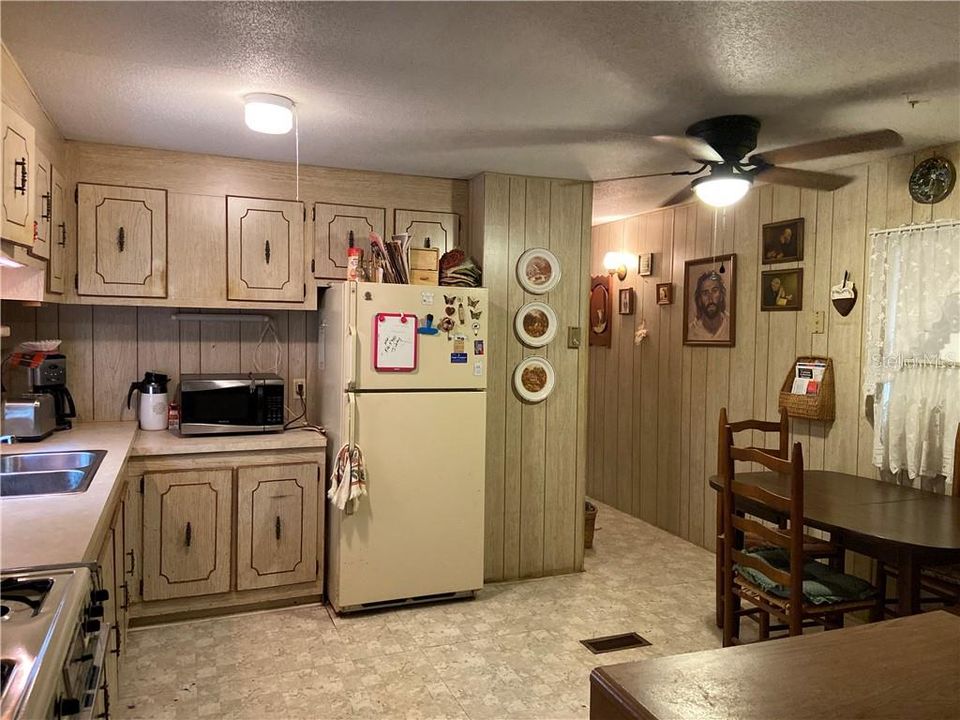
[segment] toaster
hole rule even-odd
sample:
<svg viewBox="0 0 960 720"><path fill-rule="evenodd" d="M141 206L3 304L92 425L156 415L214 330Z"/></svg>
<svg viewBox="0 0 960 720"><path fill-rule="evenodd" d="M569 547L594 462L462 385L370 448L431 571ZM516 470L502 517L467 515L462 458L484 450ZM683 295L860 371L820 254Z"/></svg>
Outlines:
<svg viewBox="0 0 960 720"><path fill-rule="evenodd" d="M5 400L3 404L3 411L2 434L13 436L18 442L33 442L42 440L52 434L56 428L55 399L51 394L24 394L13 398Z"/></svg>

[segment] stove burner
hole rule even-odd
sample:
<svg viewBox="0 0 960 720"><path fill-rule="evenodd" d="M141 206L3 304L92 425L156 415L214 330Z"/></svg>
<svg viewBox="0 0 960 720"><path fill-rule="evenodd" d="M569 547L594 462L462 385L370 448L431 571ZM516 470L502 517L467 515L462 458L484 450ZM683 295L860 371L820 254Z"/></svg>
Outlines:
<svg viewBox="0 0 960 720"><path fill-rule="evenodd" d="M54 584L53 579L23 579L14 577L3 579L0 583L0 598L3 602L3 610L0 614L4 619L8 618L10 611L17 612L27 609L31 615L37 615L44 600Z"/></svg>
<svg viewBox="0 0 960 720"><path fill-rule="evenodd" d="M16 664L10 660L2 659L4 660L0 660L0 695L2 695L5 691Z"/></svg>

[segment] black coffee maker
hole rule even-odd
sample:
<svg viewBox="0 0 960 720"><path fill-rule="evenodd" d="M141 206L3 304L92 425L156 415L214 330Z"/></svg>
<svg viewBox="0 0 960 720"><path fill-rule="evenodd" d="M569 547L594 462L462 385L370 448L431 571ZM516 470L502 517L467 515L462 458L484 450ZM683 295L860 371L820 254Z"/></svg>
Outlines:
<svg viewBox="0 0 960 720"><path fill-rule="evenodd" d="M38 366L29 368L28 373L28 378L34 393L40 393L53 395L56 425L58 431L70 429L72 425L70 418L76 418L76 411L74 401L66 385L66 357L62 354L46 354Z"/></svg>

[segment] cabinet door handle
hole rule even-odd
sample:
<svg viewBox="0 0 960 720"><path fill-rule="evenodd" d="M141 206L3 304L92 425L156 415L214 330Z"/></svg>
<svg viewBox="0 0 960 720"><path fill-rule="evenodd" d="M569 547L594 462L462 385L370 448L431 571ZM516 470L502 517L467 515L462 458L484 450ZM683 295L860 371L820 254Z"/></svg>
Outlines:
<svg viewBox="0 0 960 720"><path fill-rule="evenodd" d="M122 226L118 229L117 242L118 251L122 253L125 249L125 232Z"/></svg>
<svg viewBox="0 0 960 720"><path fill-rule="evenodd" d="M18 192L22 195L26 195L27 185L27 158L20 158L14 162L14 193Z"/></svg>
<svg viewBox="0 0 960 720"><path fill-rule="evenodd" d="M192 530L190 521L186 523L185 538L185 543L187 547L191 547Z"/></svg>
<svg viewBox="0 0 960 720"><path fill-rule="evenodd" d="M123 583L121 586L123 590L124 599L121 605L121 609L127 610L129 606L129 588L127 583Z"/></svg>
<svg viewBox="0 0 960 720"><path fill-rule="evenodd" d="M135 554L133 550L129 550L126 554L130 557L130 567L126 574L133 575L135 571Z"/></svg>
<svg viewBox="0 0 960 720"><path fill-rule="evenodd" d="M60 239L58 243L60 247L66 247L66 230L65 223L61 223L59 226L60 232Z"/></svg>
<svg viewBox="0 0 960 720"><path fill-rule="evenodd" d="M52 193L47 193L42 196L43 202L45 206L41 213L41 219L46 220L50 220L52 216Z"/></svg>
<svg viewBox="0 0 960 720"><path fill-rule="evenodd" d="M109 652L118 656L121 654L121 636L119 624L115 624L113 628L115 635L115 648Z"/></svg>
<svg viewBox="0 0 960 720"><path fill-rule="evenodd" d="M271 257L271 251L270 244L269 240L266 240L264 246L264 252L265 262L269 265Z"/></svg>
<svg viewBox="0 0 960 720"><path fill-rule="evenodd" d="M281 538L281 519L278 514L275 521L275 533L276 539L278 542Z"/></svg>

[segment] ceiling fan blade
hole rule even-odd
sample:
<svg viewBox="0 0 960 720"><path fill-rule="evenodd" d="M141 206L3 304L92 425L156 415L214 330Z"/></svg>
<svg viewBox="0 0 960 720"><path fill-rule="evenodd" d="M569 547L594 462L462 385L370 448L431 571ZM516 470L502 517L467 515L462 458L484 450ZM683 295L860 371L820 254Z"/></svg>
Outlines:
<svg viewBox="0 0 960 720"><path fill-rule="evenodd" d="M659 207L665 207L682 204L693 198L695 194L690 184L686 184L682 189L666 200Z"/></svg>
<svg viewBox="0 0 960 720"><path fill-rule="evenodd" d="M759 158L764 164L778 165L862 152L898 147L904 143L902 137L893 130L886 129L809 143L758 153L751 156L749 162L754 165Z"/></svg>
<svg viewBox="0 0 960 720"><path fill-rule="evenodd" d="M829 173L818 172L782 167L772 166L760 170L756 175L756 179L768 183L820 190L832 191L851 183L853 178L846 176Z"/></svg>
<svg viewBox="0 0 960 720"><path fill-rule="evenodd" d="M723 158L717 151L706 142L698 137L688 136L680 136L658 135L651 138L662 144L671 146L687 155L692 159L703 162L722 162Z"/></svg>

